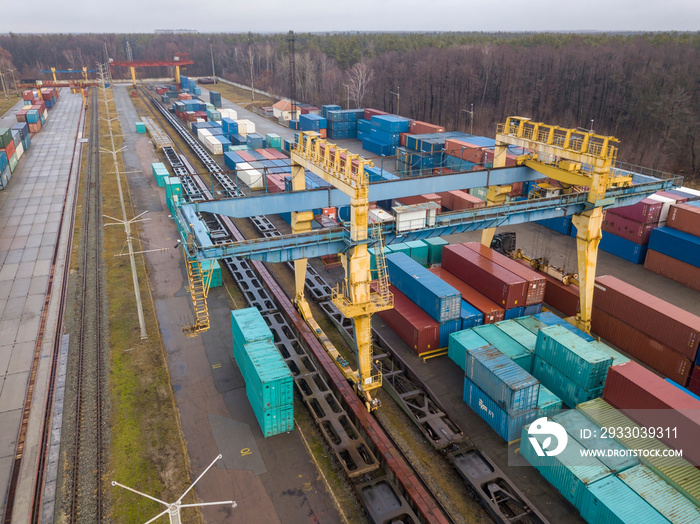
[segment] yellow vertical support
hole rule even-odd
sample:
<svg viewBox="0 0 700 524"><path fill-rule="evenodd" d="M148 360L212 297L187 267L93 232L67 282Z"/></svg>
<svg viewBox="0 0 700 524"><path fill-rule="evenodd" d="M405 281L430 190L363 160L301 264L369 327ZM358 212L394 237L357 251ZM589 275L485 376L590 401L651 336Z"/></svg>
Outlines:
<svg viewBox="0 0 700 524"><path fill-rule="evenodd" d="M51 71L53 76L53 81L56 82L57 82L56 72L56 68L55 67L51 67Z"/></svg>
<svg viewBox="0 0 700 524"><path fill-rule="evenodd" d="M577 259L578 265L580 300L580 312L577 316L576 321L577 327L590 334L593 298L598 249L599 243L602 237L601 231L603 216L603 211L601 207L597 207L578 215L571 216L573 224L577 229Z"/></svg>
<svg viewBox="0 0 700 524"><path fill-rule="evenodd" d="M177 65L175 67L175 81L178 86L181 82L180 75L180 67L181 66Z"/></svg>
<svg viewBox="0 0 700 524"><path fill-rule="evenodd" d="M82 74L85 81L87 82L88 77L87 72L87 68L88 67L84 66L82 68Z"/></svg>
<svg viewBox="0 0 700 524"><path fill-rule="evenodd" d="M307 267L307 259L299 259L294 261L295 269L295 298L296 302L306 308L307 307L304 295L305 282ZM311 220L313 220L313 215L311 211L291 212L291 219L292 233L294 234L306 232L311 230ZM305 172L303 167L299 165L292 165L292 191L305 190Z"/></svg>
<svg viewBox="0 0 700 524"><path fill-rule="evenodd" d="M487 196L487 206L500 205L505 203L505 194L511 191L510 186L489 186L489 190ZM505 167L506 163L507 145L497 143L494 152L493 167ZM481 244L489 247L493 239L496 228L482 229ZM518 128L518 133L522 133L522 129ZM507 188L507 191L502 191Z"/></svg>
<svg viewBox="0 0 700 524"><path fill-rule="evenodd" d="M136 80L135 71L135 67L131 66L130 65L130 69L133 85L135 88L136 86Z"/></svg>

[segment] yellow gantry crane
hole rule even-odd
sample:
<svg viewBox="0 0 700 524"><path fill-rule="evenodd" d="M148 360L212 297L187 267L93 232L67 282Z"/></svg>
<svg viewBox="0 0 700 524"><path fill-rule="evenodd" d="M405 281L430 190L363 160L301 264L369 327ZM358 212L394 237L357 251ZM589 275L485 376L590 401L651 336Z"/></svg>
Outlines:
<svg viewBox="0 0 700 524"><path fill-rule="evenodd" d="M574 324L589 333L599 241L602 237L601 230L604 206L614 202L606 200L606 189L616 186L628 186L632 184L631 176L614 174L613 169L616 160L618 140L611 136L598 135L591 131L563 128L536 122L524 117L507 117L505 124L499 124L497 128L493 167L504 167L506 163L507 147L512 146L526 150L525 154L518 156L516 163L530 168L550 178L561 182L564 191L572 191L579 187L588 188L588 209L581 214L572 216L572 220L577 229L577 260L581 307ZM505 203L505 195L511 190L510 186L490 186L487 198L488 206ZM482 230L482 244L489 246L493 238L495 228Z"/></svg>
<svg viewBox="0 0 700 524"><path fill-rule="evenodd" d="M320 138L320 134L313 132L302 132L299 136L297 147L291 151L292 177L292 191L305 190L305 170L312 172L333 186L341 190L351 198L351 221L350 236L355 245L341 255L345 276L343 283L334 290L332 300L341 312L353 321L355 335L357 371L353 370L316 323L304 295L304 289L307 267L307 259L295 260L295 305L343 374L351 382L369 411L379 407L379 399L372 397L372 391L382 386L382 375L379 367L373 367L371 315L376 312L393 308L393 297L390 292L385 263L382 256L377 256L378 277L375 290L371 289L372 280L368 242L378 242L381 253L381 233L377 228L370 231L368 218L369 204L368 198L369 182L364 169L370 162ZM312 211L292 212L292 232L296 234L311 230Z"/></svg>

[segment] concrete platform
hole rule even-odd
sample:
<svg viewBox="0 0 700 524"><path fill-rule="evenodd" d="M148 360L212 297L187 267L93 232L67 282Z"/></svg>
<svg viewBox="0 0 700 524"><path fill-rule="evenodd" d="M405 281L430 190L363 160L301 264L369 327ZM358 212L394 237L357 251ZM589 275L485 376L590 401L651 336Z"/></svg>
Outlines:
<svg viewBox="0 0 700 524"><path fill-rule="evenodd" d="M40 352L25 447L14 509L13 522L25 522L28 516L43 420L50 360L54 339L70 221L66 217L61 232L59 226L63 208L71 211L79 163L80 146L74 151L82 123L82 96L70 94L69 89L62 89L58 102L49 112L48 120L40 133L33 135L30 149L24 153L6 189L0 193L0 392L0 513L5 511L8 484L14 459L27 388L37 346ZM42 340L39 335L49 281L53 273L54 279ZM0 126L10 127L16 123L15 115L20 103L0 118Z"/></svg>
<svg viewBox="0 0 700 524"><path fill-rule="evenodd" d="M201 508L205 522L256 522L260 523L313 522L338 523L341 519L297 429L293 432L264 439L245 394L245 384L232 356L229 297L224 288L210 289L208 302L212 328L197 338L186 338L181 331L182 324L192 321L193 315L181 249L176 247L177 233L166 206L164 190L157 187L151 173L151 162L158 160L148 137L134 133L134 122L139 119L129 96L129 90L123 86L114 86L114 98L127 148L124 155L131 195L136 214L148 210L148 222L143 223L141 237L150 249L169 248L165 251L145 254L157 314L193 475L197 476L219 452L224 457L200 482L196 488L201 501L235 499L239 506L234 509L216 506ZM306 409L298 403L294 410Z"/></svg>

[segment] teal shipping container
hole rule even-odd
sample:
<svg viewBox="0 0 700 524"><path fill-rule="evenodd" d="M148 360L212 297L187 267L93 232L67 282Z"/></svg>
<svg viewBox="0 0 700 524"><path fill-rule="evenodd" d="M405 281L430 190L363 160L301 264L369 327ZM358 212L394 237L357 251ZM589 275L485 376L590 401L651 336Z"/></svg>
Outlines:
<svg viewBox="0 0 700 524"><path fill-rule="evenodd" d="M584 498L580 507L578 507L582 517L590 524L669 524L669 521L617 477L610 476L588 486L589 496Z"/></svg>
<svg viewBox="0 0 700 524"><path fill-rule="evenodd" d="M612 358L611 366L615 366L629 361L630 359L625 356L601 341L591 341L590 344L611 358Z"/></svg>
<svg viewBox="0 0 700 524"><path fill-rule="evenodd" d="M486 324L472 328L476 333L504 354L528 373L532 373L534 354L516 341L494 324Z"/></svg>
<svg viewBox="0 0 700 524"><path fill-rule="evenodd" d="M541 473L544 478L551 484L570 502L578 509L587 505L590 494L587 487L611 475L610 470L601 462L593 457L589 463L582 464L581 459L583 448L575 439L569 439L564 449L559 454L552 456L538 456L530 440L532 437L543 449L543 441L553 436L548 433L538 434L529 432L530 424L522 428L520 444L520 454ZM547 449L553 449L551 444Z"/></svg>
<svg viewBox="0 0 700 524"><path fill-rule="evenodd" d="M448 242L440 237L434 237L423 240L428 246L429 251L428 254L428 265L437 265L441 264L443 247L449 244Z"/></svg>
<svg viewBox="0 0 700 524"><path fill-rule="evenodd" d="M177 177L166 177L164 180L165 184L166 194L166 199L173 202L176 195L180 200L182 197L182 187L180 179Z"/></svg>
<svg viewBox="0 0 700 524"><path fill-rule="evenodd" d="M265 135L265 141L268 148L274 148L278 150L281 148L282 142L281 137L278 135L273 133L269 133Z"/></svg>
<svg viewBox="0 0 700 524"><path fill-rule="evenodd" d="M603 387L588 391L581 387L548 363L537 356L534 357L533 370L532 374L543 384L560 398L568 406L572 408L580 403L600 397L602 395Z"/></svg>
<svg viewBox="0 0 700 524"><path fill-rule="evenodd" d="M554 325L540 330L535 351L535 355L547 362L582 388L590 391L603 386L610 366L612 362L612 358L560 325Z"/></svg>
<svg viewBox="0 0 700 524"><path fill-rule="evenodd" d="M286 406L278 408L264 409L255 402L254 398L248 397L252 408L265 438L292 431L294 428L293 406ZM248 387L245 392L248 394Z"/></svg>
<svg viewBox="0 0 700 524"><path fill-rule="evenodd" d="M410 256L410 246L406 243L396 243L390 245L393 254L394 253L400 253L398 252L404 253L409 256Z"/></svg>
<svg viewBox="0 0 700 524"><path fill-rule="evenodd" d="M249 399L252 395L263 409L277 408L293 404L293 381L291 373L274 344L269 341L260 341L240 347L234 345L234 353L237 363L246 383L246 387L249 393Z"/></svg>
<svg viewBox="0 0 700 524"><path fill-rule="evenodd" d="M561 399L541 384L540 384L537 409L538 413L538 418L546 416L551 417L561 411L562 407L562 403Z"/></svg>
<svg viewBox="0 0 700 524"><path fill-rule="evenodd" d="M482 347L488 346L490 344L470 329L453 333L449 336L448 347L448 357L460 367L464 372L466 364L466 356L467 352Z"/></svg>
<svg viewBox="0 0 700 524"><path fill-rule="evenodd" d="M677 524L695 524L700 522L700 508L694 504L645 465L641 464L618 474L619 479L647 502L670 522Z"/></svg>
<svg viewBox="0 0 700 524"><path fill-rule="evenodd" d="M409 248L409 256L416 261L425 267L428 267L429 247L426 243L421 240L411 241L405 243Z"/></svg>
<svg viewBox="0 0 700 524"><path fill-rule="evenodd" d="M170 177L170 174L166 166L162 163L152 163L152 173L156 182L158 187L165 187L165 179Z"/></svg>
<svg viewBox="0 0 700 524"><path fill-rule="evenodd" d="M521 317L513 320L522 326L529 331L536 337L540 330L548 325L540 320L533 316L527 316L525 317Z"/></svg>
<svg viewBox="0 0 700 524"><path fill-rule="evenodd" d="M507 411L511 416L537 409L540 382L494 347L488 346L466 352L466 361L465 376L488 395L502 410Z"/></svg>
<svg viewBox="0 0 700 524"><path fill-rule="evenodd" d="M146 127L144 123L142 122L137 122L135 123L136 131L137 133L142 134L146 133Z"/></svg>
<svg viewBox="0 0 700 524"><path fill-rule="evenodd" d="M529 351L534 353L537 339L537 335L526 328L521 324L516 321L516 319L510 319L494 323L497 327L524 347Z"/></svg>
<svg viewBox="0 0 700 524"><path fill-rule="evenodd" d="M564 427L571 438L575 439L584 449L594 450L605 456L596 457L611 471L617 474L635 466L639 465L639 460L633 456L625 456L625 447L612 438L604 438L602 429L579 411L575 410L567 410L550 418Z"/></svg>
<svg viewBox="0 0 700 524"><path fill-rule="evenodd" d="M205 260L201 262L203 270L206 276L206 278L210 278L209 288L217 287L221 287L223 284L220 264L219 264L217 260ZM211 277L209 277L208 273L211 273Z"/></svg>
<svg viewBox="0 0 700 524"><path fill-rule="evenodd" d="M241 346L254 342L265 341L273 341L273 336L267 324L256 307L231 310L232 331L234 347L237 344Z"/></svg>

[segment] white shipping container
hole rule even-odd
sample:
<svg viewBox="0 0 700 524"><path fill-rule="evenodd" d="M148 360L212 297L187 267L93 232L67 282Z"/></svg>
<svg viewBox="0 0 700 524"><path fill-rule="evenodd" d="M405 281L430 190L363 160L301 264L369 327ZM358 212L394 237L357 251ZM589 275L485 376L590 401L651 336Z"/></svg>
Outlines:
<svg viewBox="0 0 700 524"><path fill-rule="evenodd" d="M229 118L235 120L239 119L238 118L237 111L232 109L226 108L221 108L217 110L221 113L221 118Z"/></svg>
<svg viewBox="0 0 700 524"><path fill-rule="evenodd" d="M677 202L675 200L667 197L659 196L655 194L648 197L653 200L664 203L661 212L659 222L659 226L662 227L665 225L669 211L671 205L675 204Z"/></svg>
<svg viewBox="0 0 700 524"><path fill-rule="evenodd" d="M24 152L24 148L22 142L18 142L20 143L16 146L15 153L18 161L21 158Z"/></svg>
<svg viewBox="0 0 700 524"><path fill-rule="evenodd" d="M211 135L210 136L206 136L203 142L205 146L211 153L215 155L219 155L223 154L223 144Z"/></svg>
<svg viewBox="0 0 700 524"><path fill-rule="evenodd" d="M425 228L426 225L427 209L413 209L409 206L397 206L393 208L396 219L396 232L405 232Z"/></svg>
<svg viewBox="0 0 700 524"><path fill-rule="evenodd" d="M206 128L201 128L197 130L197 138L201 141L203 142L207 136L211 136L211 132Z"/></svg>
<svg viewBox="0 0 700 524"><path fill-rule="evenodd" d="M238 179L239 179L252 189L260 189L264 188L264 175L258 171L254 169L250 168L245 170L240 168L236 171Z"/></svg>
<svg viewBox="0 0 700 524"><path fill-rule="evenodd" d="M394 221L394 217L386 211L380 208L369 209L368 216L370 223L377 223L390 222Z"/></svg>

